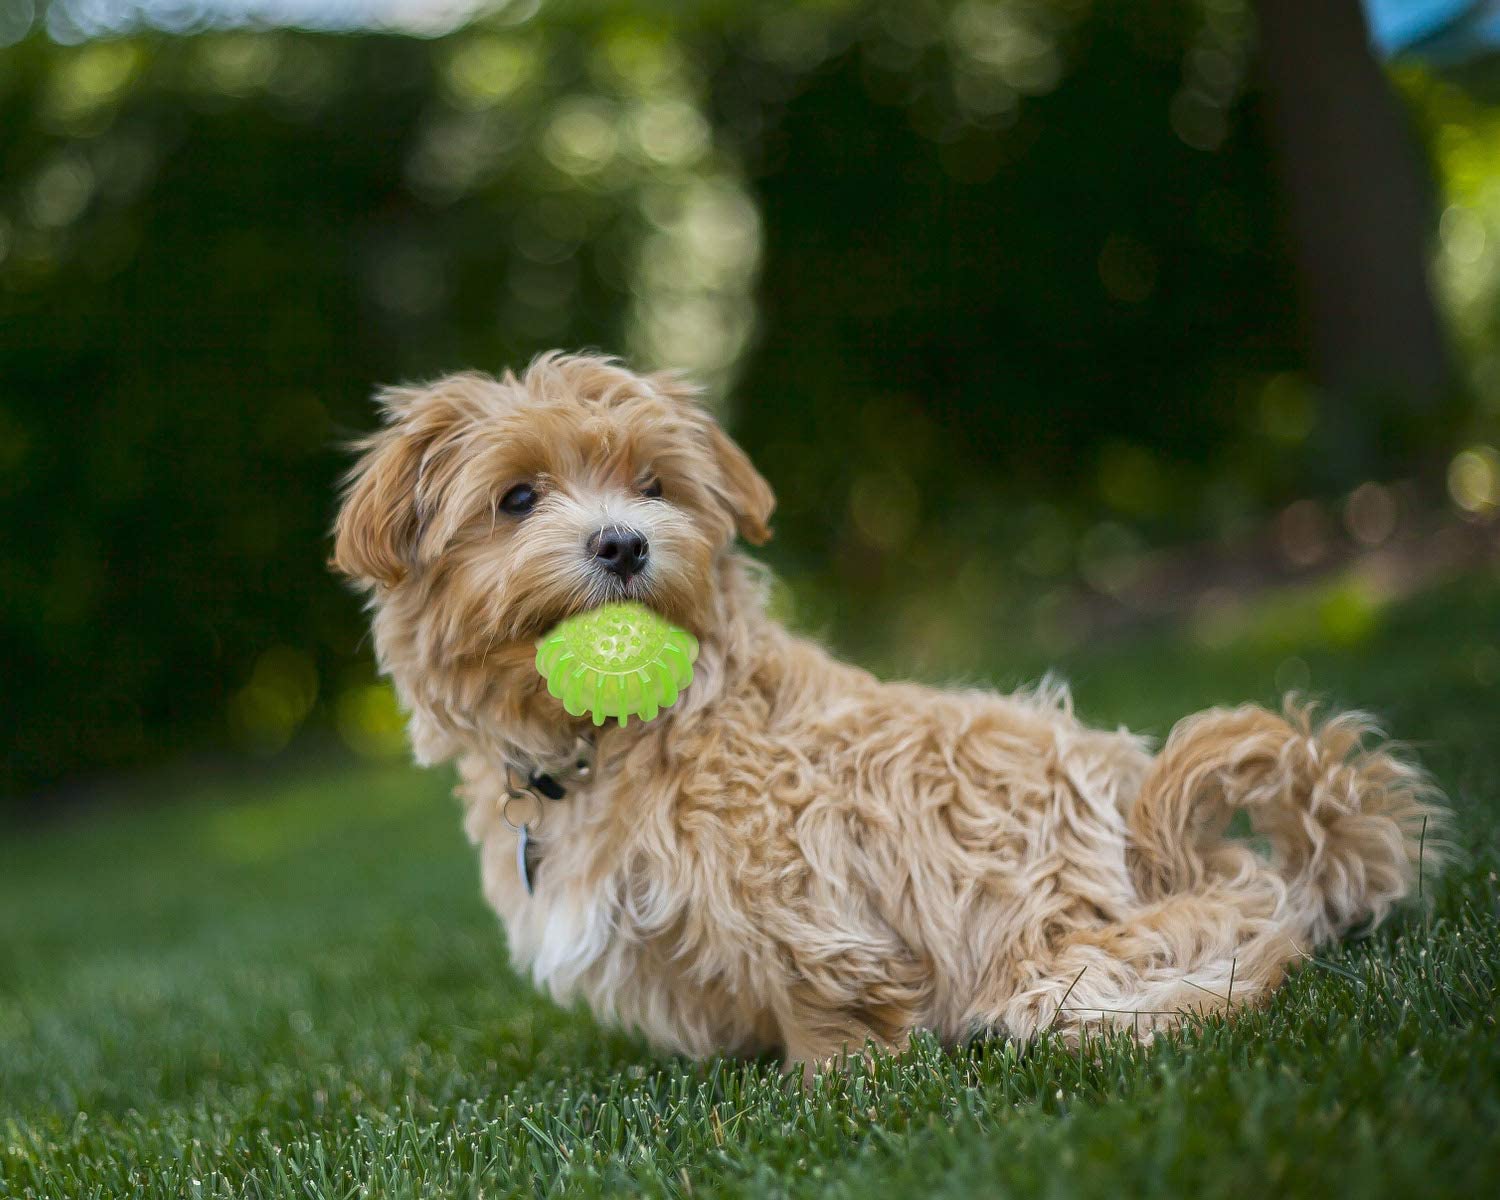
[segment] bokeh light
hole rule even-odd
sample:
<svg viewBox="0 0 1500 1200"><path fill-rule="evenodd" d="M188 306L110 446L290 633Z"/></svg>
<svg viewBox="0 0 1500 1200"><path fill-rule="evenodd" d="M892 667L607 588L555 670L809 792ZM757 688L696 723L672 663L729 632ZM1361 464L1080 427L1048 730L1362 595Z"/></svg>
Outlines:
<svg viewBox="0 0 1500 1200"><path fill-rule="evenodd" d="M405 720L391 688L385 684L368 684L349 687L338 696L336 716L338 732L346 745L361 756L374 759L392 759L403 756L407 752Z"/></svg>
<svg viewBox="0 0 1500 1200"><path fill-rule="evenodd" d="M1476 515L1489 515L1500 505L1500 454L1492 446L1480 445L1463 450L1453 458L1448 470L1447 480L1449 492L1455 504L1465 512Z"/></svg>
<svg viewBox="0 0 1500 1200"><path fill-rule="evenodd" d="M259 656L249 681L230 699L228 716L232 738L241 748L260 754L271 754L285 748L311 709L318 695L319 681L316 666L309 655L290 646L274 646Z"/></svg>

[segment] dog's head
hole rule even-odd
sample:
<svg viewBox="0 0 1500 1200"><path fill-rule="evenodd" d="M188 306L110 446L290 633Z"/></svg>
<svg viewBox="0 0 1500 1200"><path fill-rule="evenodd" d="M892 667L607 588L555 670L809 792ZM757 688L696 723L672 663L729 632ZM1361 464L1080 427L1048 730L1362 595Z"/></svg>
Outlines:
<svg viewBox="0 0 1500 1200"><path fill-rule="evenodd" d="M424 627L411 632L435 658L459 657L530 644L560 619L609 601L634 599L702 635L712 622L715 559L739 534L754 543L765 542L774 499L771 488L683 382L669 375L640 375L602 357L546 355L520 376L455 375L426 387L391 389L381 395L386 425L364 443L336 522L333 566L375 592L382 608L404 596L407 619Z"/></svg>

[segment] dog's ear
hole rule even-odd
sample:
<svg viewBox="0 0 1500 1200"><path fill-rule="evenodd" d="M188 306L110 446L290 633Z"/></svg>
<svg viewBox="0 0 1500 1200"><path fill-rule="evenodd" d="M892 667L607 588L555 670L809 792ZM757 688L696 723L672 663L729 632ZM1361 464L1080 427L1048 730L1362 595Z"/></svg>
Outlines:
<svg viewBox="0 0 1500 1200"><path fill-rule="evenodd" d="M737 530L744 539L756 545L763 545L773 535L768 522L777 502L769 484L754 467L746 453L715 423L710 424L709 437L720 472L722 487L715 489L734 517Z"/></svg>
<svg viewBox="0 0 1500 1200"><path fill-rule="evenodd" d="M393 586L403 580L414 565L423 525L421 490L426 463L436 444L461 420L459 411L444 393L445 381L430 387L384 389L377 398L384 411L385 427L355 445L363 452L346 478L343 501L334 525L334 549L330 566L357 581Z"/></svg>
<svg viewBox="0 0 1500 1200"><path fill-rule="evenodd" d="M714 418L699 402L699 389L673 372L660 372L649 377L649 381L658 392L682 403L694 413L701 424L711 454L718 468L718 480L709 480L708 485L733 518L738 534L751 544L762 545L772 537L769 521L777 501L771 486L756 469L743 449L723 431Z"/></svg>

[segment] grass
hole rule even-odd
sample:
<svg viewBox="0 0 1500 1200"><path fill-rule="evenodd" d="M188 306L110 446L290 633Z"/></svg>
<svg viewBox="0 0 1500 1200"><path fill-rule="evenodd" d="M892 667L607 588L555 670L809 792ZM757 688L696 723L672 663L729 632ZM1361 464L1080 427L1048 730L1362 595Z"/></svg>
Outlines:
<svg viewBox="0 0 1500 1200"><path fill-rule="evenodd" d="M1496 1023L1500 793L1500 584L1473 580L1358 622L1323 626L1270 609L1213 648L1159 637L1081 655L1066 665L1086 714L1163 732L1173 716L1206 702L1273 695L1278 673L1341 702L1372 707L1413 740L1455 800L1467 863L1425 887L1432 904L1301 969L1266 1011L1205 1023L1144 1049L1106 1040L1077 1049L994 1040L955 1052L928 1044L802 1091L769 1063L662 1061L633 1039L542 1001L510 971L442 774L347 764L167 787L134 786L136 804L9 835L0 848L0 1197L449 1196L656 1194L859 1197L1007 1194L1045 1196L1500 1195L1500 1043Z"/></svg>

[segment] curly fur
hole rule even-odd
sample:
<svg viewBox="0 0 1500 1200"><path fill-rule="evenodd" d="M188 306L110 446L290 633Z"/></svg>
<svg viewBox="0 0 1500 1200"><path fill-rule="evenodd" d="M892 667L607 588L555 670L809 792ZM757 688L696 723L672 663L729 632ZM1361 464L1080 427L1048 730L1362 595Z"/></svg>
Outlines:
<svg viewBox="0 0 1500 1200"><path fill-rule="evenodd" d="M1083 726L1057 684L1009 696L880 682L769 619L758 572L731 544L768 538L772 490L677 378L634 374L610 359L549 354L518 377L469 374L383 394L387 424L363 445L337 522L335 565L370 591L376 651L407 709L419 761L457 760L468 835L479 848L485 895L503 920L515 962L561 1002L581 997L600 1017L642 1031L656 1046L689 1054L780 1049L791 1064L814 1065L873 1043L897 1048L919 1027L952 1041L989 1029L1024 1038L1050 1027L1069 1037L1094 1024L1148 1032L1183 1015L1259 1003L1311 949L1383 916L1413 888L1422 828L1434 835L1444 812L1420 770L1377 742L1369 719L1349 713L1318 722L1308 707L1215 709L1184 718L1154 757L1140 737ZM677 706L653 722L602 731L595 775L542 815L545 871L529 897L515 870L515 835L501 818L506 760L555 761L583 729L545 691L532 666L534 639L568 613L628 594L692 630L703 644L695 681ZM649 568L627 586L597 570L583 549L589 534L612 523L634 525L650 539ZM542 502L524 519L503 513L499 499L522 480L537 486ZM1233 811L1245 809L1269 854L1225 835ZM645 477L661 478L663 499L640 494ZM1438 865L1429 835L1425 869Z"/></svg>

